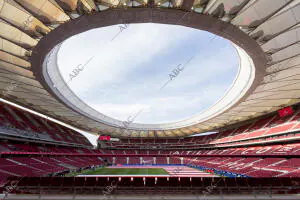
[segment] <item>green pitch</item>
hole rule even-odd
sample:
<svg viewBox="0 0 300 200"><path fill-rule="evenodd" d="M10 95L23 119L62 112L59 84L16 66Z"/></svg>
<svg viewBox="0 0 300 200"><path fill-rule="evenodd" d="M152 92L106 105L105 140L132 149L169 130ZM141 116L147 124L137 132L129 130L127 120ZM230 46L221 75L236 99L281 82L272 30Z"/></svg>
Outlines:
<svg viewBox="0 0 300 200"><path fill-rule="evenodd" d="M92 170L82 174L85 175L168 175L168 172L162 168L97 168L99 169L95 169L95 171Z"/></svg>

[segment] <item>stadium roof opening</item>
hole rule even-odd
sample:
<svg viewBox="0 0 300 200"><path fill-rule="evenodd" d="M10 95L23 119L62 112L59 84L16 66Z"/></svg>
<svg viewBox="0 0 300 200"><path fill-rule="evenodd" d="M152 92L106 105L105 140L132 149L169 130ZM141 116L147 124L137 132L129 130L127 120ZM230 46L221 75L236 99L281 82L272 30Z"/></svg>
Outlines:
<svg viewBox="0 0 300 200"><path fill-rule="evenodd" d="M208 32L181 26L149 23L147 24L120 24L91 30L71 37L62 44L57 55L57 63L63 79L74 93L85 103L99 112L107 116L118 120L125 121L129 119L134 120L134 123L157 124L175 122L187 119L204 111L221 99L232 85L239 71L239 57L234 47L230 41Z"/></svg>
<svg viewBox="0 0 300 200"><path fill-rule="evenodd" d="M123 127L126 120L131 128L142 130L154 129L159 130L185 127L199 123L223 112L241 99L251 86L255 76L255 68L252 60L244 50L233 43L209 33L195 29L176 26L153 24L125 24L109 27L104 27L69 38L55 46L48 54L43 65L43 74L48 84L60 99L71 108L95 120L111 126ZM100 96L88 95L89 92L98 93ZM87 38L91 41L90 46L86 42ZM61 49L65 49L61 54Z"/></svg>

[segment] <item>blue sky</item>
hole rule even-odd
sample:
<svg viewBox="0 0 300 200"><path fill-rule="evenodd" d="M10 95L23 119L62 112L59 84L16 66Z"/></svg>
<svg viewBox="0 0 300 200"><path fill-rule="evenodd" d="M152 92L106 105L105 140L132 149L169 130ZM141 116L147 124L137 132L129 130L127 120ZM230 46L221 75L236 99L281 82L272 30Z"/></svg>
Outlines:
<svg viewBox="0 0 300 200"><path fill-rule="evenodd" d="M219 37L210 42L214 35L204 31L173 25L152 24L131 24L121 32L119 25L96 29L74 36L64 42L58 55L58 62L62 75L74 92L89 105L105 115L121 120L125 120L141 111L135 120L136 123L147 123L151 124L173 122L188 118L201 112L217 102L231 85L238 71L238 57L230 42ZM92 56L96 56L88 64L76 77L69 81L70 74L79 65L89 60ZM177 66L185 63L191 58L189 63L185 65L183 70L162 89L159 89L170 79L170 75ZM120 33L115 39L111 41L118 33Z"/></svg>

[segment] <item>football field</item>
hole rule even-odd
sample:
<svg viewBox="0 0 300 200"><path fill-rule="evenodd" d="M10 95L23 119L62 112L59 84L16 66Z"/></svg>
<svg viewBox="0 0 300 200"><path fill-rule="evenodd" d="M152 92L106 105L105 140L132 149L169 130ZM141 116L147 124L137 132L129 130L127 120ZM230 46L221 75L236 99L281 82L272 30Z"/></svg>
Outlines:
<svg viewBox="0 0 300 200"><path fill-rule="evenodd" d="M141 176L154 177L216 177L217 175L202 171L201 170L185 166L160 166L156 165L156 166L135 165L129 166L131 165L124 165L122 166L113 166L98 168L93 170L89 170L77 175L80 176L97 176L102 177L100 176L121 177L137 177Z"/></svg>
<svg viewBox="0 0 300 200"><path fill-rule="evenodd" d="M94 171L90 171L84 174L87 175L168 175L168 173L165 169L161 168L99 168Z"/></svg>

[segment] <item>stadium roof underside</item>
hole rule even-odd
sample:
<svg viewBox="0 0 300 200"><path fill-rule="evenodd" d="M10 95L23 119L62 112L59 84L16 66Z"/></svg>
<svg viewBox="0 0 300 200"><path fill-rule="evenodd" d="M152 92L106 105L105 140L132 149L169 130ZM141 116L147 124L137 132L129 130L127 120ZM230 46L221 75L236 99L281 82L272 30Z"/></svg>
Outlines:
<svg viewBox="0 0 300 200"><path fill-rule="evenodd" d="M128 127L131 137L174 137L185 136L216 129L228 125L260 116L299 102L300 92L300 54L300 0L177 0L167 1L151 0L147 1L139 0L134 1L120 0L0 0L0 96L5 99L14 102L41 113L50 116L81 129L95 133L102 132L118 137L123 135L124 126L120 126L103 122L82 113L62 100L48 83L43 73L43 64L48 53L52 51L54 47L69 37L87 30L94 28L123 23L144 23L148 22L170 24L176 24L206 30L230 40L245 51L251 58L255 66L255 76L249 87L241 97L225 109L199 122L180 127L156 128Z"/></svg>

